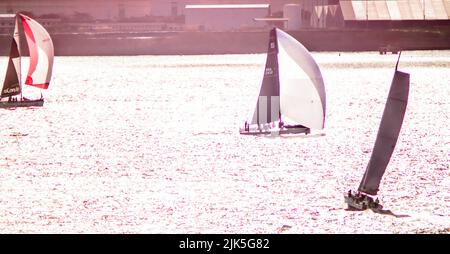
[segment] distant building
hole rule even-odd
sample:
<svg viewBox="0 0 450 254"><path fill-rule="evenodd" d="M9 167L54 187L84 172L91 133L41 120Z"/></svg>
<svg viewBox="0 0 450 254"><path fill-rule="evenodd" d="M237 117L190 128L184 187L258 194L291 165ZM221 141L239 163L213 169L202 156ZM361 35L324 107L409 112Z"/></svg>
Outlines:
<svg viewBox="0 0 450 254"><path fill-rule="evenodd" d="M13 14L0 14L0 33L6 33L11 34L13 31L15 19L15 15Z"/></svg>
<svg viewBox="0 0 450 254"><path fill-rule="evenodd" d="M0 14L0 33L7 34L12 34L13 30L14 30L16 14ZM36 18L37 21L49 31L51 31L61 26L61 20L58 18Z"/></svg>
<svg viewBox="0 0 450 254"><path fill-rule="evenodd" d="M273 13L279 12L281 13L284 5L290 3L295 3L303 0L150 0L151 4L151 15L156 16L162 16L185 15L185 5L199 5L212 4L216 5L231 4L269 4Z"/></svg>
<svg viewBox="0 0 450 254"><path fill-rule="evenodd" d="M344 22L347 27L388 27L410 26L450 24L450 0L388 0L368 1L340 0L340 6L342 11Z"/></svg>
<svg viewBox="0 0 450 254"><path fill-rule="evenodd" d="M339 3L339 0L302 0L297 4L293 4L285 5L284 10L284 15L285 17L289 16L290 21L289 19L288 23L290 27L297 29L320 28L324 28L343 27L343 19L342 14Z"/></svg>
<svg viewBox="0 0 450 254"><path fill-rule="evenodd" d="M249 30L266 27L266 23L255 21L255 19L268 17L270 14L270 4L246 4L236 5L230 4L228 5L186 5L185 10L185 24L187 29L206 31L226 31Z"/></svg>
<svg viewBox="0 0 450 254"><path fill-rule="evenodd" d="M85 19L80 21L93 20L118 20L133 17L140 17L150 15L151 5L150 0L60 0L56 1L52 0L0 0L0 13L30 12L35 16L49 15L58 16L66 20Z"/></svg>
<svg viewBox="0 0 450 254"><path fill-rule="evenodd" d="M288 30L348 28L392 28L410 26L417 27L431 25L450 25L450 0L56 0L0 0L0 14L13 14L17 12L24 12L41 21L51 30L76 29L77 25L62 27L60 23L80 23L81 30L89 30L89 24L92 24L92 31L105 30L113 23L130 23L130 29L134 31L145 31L149 26L158 30L179 31L186 22L188 30L194 27L207 30L223 30L256 29L266 26L277 26ZM265 8L198 8L194 6L242 6L242 4L254 6L270 6L270 11ZM5 21L0 26L2 30L11 25ZM122 30L127 28L126 24L119 26L111 26ZM151 25L137 23L157 23ZM108 27L102 24L109 23Z"/></svg>
<svg viewBox="0 0 450 254"><path fill-rule="evenodd" d="M341 27L370 28L390 28L410 26L437 25L450 25L450 0L346 0L303 0L296 4L285 5L284 17L289 19L288 23L290 28L301 29L315 28L314 29Z"/></svg>
<svg viewBox="0 0 450 254"><path fill-rule="evenodd" d="M15 13L19 11L24 11L31 12L37 16L52 14L58 15L66 19L81 17L89 17L95 20L104 20L119 21L124 19L144 17L148 16L171 17L184 15L185 6L193 4L270 4L275 12L281 11L284 4L301 1L302 0L208 0L0 0L0 13Z"/></svg>

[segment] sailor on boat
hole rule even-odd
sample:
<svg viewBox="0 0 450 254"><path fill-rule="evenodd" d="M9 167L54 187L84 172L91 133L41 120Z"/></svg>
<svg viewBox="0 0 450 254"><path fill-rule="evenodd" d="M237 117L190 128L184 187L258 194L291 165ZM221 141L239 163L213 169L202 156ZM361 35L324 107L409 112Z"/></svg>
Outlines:
<svg viewBox="0 0 450 254"><path fill-rule="evenodd" d="M245 131L249 131L249 125L247 121L245 121L245 123L244 127Z"/></svg>

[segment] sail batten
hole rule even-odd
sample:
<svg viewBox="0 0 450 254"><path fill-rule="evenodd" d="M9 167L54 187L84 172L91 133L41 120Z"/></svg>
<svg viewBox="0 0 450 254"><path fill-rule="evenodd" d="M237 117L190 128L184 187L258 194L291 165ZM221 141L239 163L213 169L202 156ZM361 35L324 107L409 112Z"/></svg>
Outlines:
<svg viewBox="0 0 450 254"><path fill-rule="evenodd" d="M382 117L380 125L372 154L361 182L358 190L367 194L376 195L381 181L394 150L400 132L407 106L409 91L409 83L410 77L408 73L401 72L396 70L391 85L388 97Z"/></svg>

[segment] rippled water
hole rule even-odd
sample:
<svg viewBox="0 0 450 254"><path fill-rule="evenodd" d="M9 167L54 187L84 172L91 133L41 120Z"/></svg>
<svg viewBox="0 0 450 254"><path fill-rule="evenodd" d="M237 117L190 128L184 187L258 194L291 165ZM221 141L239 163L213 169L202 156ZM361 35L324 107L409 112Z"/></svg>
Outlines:
<svg viewBox="0 0 450 254"><path fill-rule="evenodd" d="M343 195L349 188L357 188L370 156L394 70L397 55L380 55L376 52L354 53L314 53L326 82L327 102L326 126L325 131L308 136L263 137L239 136L238 129L255 105L266 55L91 57L56 57L51 88L43 93L46 100L43 108L0 110L0 212L0 232L59 233L265 233L432 232L450 228L450 70L450 51L416 51L403 53L399 69L411 73L410 98L400 138L380 187L381 202L400 217L364 212L349 212L344 210ZM0 70L5 73L7 57L0 57ZM27 87L25 93L36 93Z"/></svg>

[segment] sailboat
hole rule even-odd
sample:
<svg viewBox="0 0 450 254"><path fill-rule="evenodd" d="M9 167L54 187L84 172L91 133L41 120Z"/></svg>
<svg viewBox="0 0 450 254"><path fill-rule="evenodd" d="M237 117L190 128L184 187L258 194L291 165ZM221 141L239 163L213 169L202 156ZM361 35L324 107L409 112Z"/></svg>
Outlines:
<svg viewBox="0 0 450 254"><path fill-rule="evenodd" d="M20 46L19 25L21 24L24 32L29 50L30 58L30 62L25 84L42 89L48 89L52 72L54 53L54 49L52 40L46 29L37 22L29 17L18 13L15 17L15 22L14 33L12 37L8 64L3 86L0 92L0 108L24 107L37 106L43 106L44 100L41 92L41 97L37 99L29 99L24 97L22 93L21 61ZM2 99L8 98L7 101Z"/></svg>
<svg viewBox="0 0 450 254"><path fill-rule="evenodd" d="M400 52L395 69L394 75L385 107L372 153L364 175L358 189L354 194L350 189L344 196L345 200L350 210L362 210L371 209L375 211L383 209L383 207L379 202L378 197L375 201L371 196L376 196L379 190L379 186L384 173L387 167L397 142L403 121L407 105L409 91L410 75L404 72L398 71L398 65L400 58L401 52Z"/></svg>
<svg viewBox="0 0 450 254"><path fill-rule="evenodd" d="M311 129L323 129L324 127L326 108L326 97L323 79L319 67L307 49L299 42L294 38L285 32L277 28L273 28L270 32L269 37L269 42L263 79L255 109L251 119L246 121L243 128L240 128L240 134L248 135L271 134L275 133L282 134L310 133Z"/></svg>

